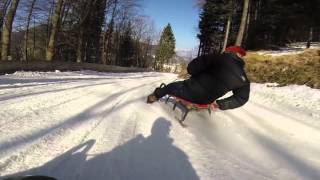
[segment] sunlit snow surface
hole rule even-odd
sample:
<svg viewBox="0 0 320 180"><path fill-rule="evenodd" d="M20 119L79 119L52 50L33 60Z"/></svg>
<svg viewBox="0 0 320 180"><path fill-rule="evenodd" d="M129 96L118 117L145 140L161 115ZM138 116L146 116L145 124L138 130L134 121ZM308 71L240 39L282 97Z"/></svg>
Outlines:
<svg viewBox="0 0 320 180"><path fill-rule="evenodd" d="M306 42L301 42L299 43L294 43L287 46L289 47L281 48L279 49L281 50L262 50L256 52L260 55L278 56L289 55L295 55L303 53L306 49ZM315 42L311 43L310 49L320 49L320 43L318 42Z"/></svg>
<svg viewBox="0 0 320 180"><path fill-rule="evenodd" d="M39 174L52 176L61 180L90 179L98 180L111 179L128 179L132 180L155 179L170 179L174 180L203 179L320 179L320 91L304 86L277 87L273 84L252 84L250 100L245 106L234 110L214 112L211 116L205 111L190 113L185 122L188 128L183 128L176 120L175 116L180 116L179 109L172 113L171 104L167 105L162 101L149 105L145 103L146 96L163 82L168 83L176 80L176 75L161 73L100 73L91 71L71 72L18 72L8 75L0 76L0 176L14 175Z"/></svg>

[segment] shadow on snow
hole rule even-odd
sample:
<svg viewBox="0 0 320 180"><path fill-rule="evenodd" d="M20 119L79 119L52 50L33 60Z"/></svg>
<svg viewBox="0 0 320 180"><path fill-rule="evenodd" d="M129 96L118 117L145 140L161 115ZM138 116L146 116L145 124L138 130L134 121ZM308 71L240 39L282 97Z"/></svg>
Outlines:
<svg viewBox="0 0 320 180"><path fill-rule="evenodd" d="M199 178L188 159L188 156L180 149L173 145L173 139L169 137L171 123L163 118L158 118L153 125L150 136L146 137L140 134L134 138L123 144L116 147L111 151L100 155L90 155L89 151L95 143L95 140L90 140L80 145L73 148L40 167L15 174L16 175L25 175L29 174L36 175L45 175L54 177L60 180L71 180L75 179L84 180L93 179L97 180L112 179L127 180L125 179L136 180L147 179L160 180L164 179L169 180L198 180Z"/></svg>

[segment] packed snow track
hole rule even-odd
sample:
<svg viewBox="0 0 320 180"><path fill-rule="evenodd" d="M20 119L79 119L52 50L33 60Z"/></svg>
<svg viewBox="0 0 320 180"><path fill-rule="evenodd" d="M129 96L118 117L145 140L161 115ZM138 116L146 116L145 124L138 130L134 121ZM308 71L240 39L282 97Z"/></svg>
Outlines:
<svg viewBox="0 0 320 180"><path fill-rule="evenodd" d="M16 175L47 175L62 180L148 180L247 179L277 179L282 180L305 179L316 180L320 179L320 91L303 86L276 87L272 84L252 84L250 100L245 106L234 110L216 111L210 116L206 111L190 113L185 122L188 127L184 128L178 123L175 117L180 115L179 109L173 112L170 105L160 102L149 105L145 103L146 96L163 82L168 83L177 79L176 75L163 73L101 73L89 71L73 72L35 72L18 72L8 75L0 76L0 178Z"/></svg>

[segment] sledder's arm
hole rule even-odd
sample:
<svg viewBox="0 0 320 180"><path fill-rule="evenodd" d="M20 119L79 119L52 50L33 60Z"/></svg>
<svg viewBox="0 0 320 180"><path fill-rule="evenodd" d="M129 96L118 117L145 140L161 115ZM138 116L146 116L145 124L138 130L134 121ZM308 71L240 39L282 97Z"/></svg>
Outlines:
<svg viewBox="0 0 320 180"><path fill-rule="evenodd" d="M210 55L206 55L198 57L192 60L188 65L187 70L190 75L196 75L202 72L207 70L208 68L212 66L215 60L217 60L217 55L209 54Z"/></svg>
<svg viewBox="0 0 320 180"><path fill-rule="evenodd" d="M250 89L250 85L248 82L248 84L240 88L233 90L233 95L227 98L221 100L217 100L216 103L218 104L219 108L219 109L224 110L237 108L243 105L249 100Z"/></svg>

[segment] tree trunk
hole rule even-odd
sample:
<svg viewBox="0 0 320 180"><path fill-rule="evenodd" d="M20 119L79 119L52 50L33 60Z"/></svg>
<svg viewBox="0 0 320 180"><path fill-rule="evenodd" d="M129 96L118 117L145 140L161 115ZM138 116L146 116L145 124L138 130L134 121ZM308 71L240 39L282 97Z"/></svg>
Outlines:
<svg viewBox="0 0 320 180"><path fill-rule="evenodd" d="M114 0L114 4L112 12L112 14L110 22L107 27L107 29L103 37L103 50L102 54L103 54L102 60L103 64L111 64L111 59L110 54L112 46L111 40L112 38L114 26L114 20L116 11L118 4L118 0Z"/></svg>
<svg viewBox="0 0 320 180"><path fill-rule="evenodd" d="M312 28L311 26L310 31L307 43L306 47L307 49L310 48L312 39L313 39L313 26Z"/></svg>
<svg viewBox="0 0 320 180"><path fill-rule="evenodd" d="M2 41L2 36L1 38L3 24L5 15L7 11L7 9L9 5L11 0L1 0L0 3L0 59L1 57L1 53L2 45L1 47Z"/></svg>
<svg viewBox="0 0 320 180"><path fill-rule="evenodd" d="M77 63L79 63L83 62L84 56L84 52L85 48L84 47L84 33L82 29L80 29L80 31L78 41L77 56Z"/></svg>
<svg viewBox="0 0 320 180"><path fill-rule="evenodd" d="M236 41L236 45L241 46L244 35L246 25L247 15L248 17L248 13L249 1L251 0L244 0L244 2L242 16L241 22L237 37Z"/></svg>
<svg viewBox="0 0 320 180"><path fill-rule="evenodd" d="M4 20L7 10L7 9L9 5L11 0L1 0L0 3L0 35L1 33L1 32Z"/></svg>
<svg viewBox="0 0 320 180"><path fill-rule="evenodd" d="M36 0L33 0L31 4L31 8L30 6L28 17L26 29L25 40L25 60L28 61L28 40L29 28L32 15L35 3L36 3Z"/></svg>
<svg viewBox="0 0 320 180"><path fill-rule="evenodd" d="M10 44L11 38L12 26L16 11L17 8L19 3L19 0L13 0L10 8L7 15L6 16L4 23L2 34L2 50L1 48L2 53L1 54L2 60L8 60L8 56L10 55Z"/></svg>
<svg viewBox="0 0 320 180"><path fill-rule="evenodd" d="M35 28L33 30L33 52L32 53L33 57L36 57L35 53L36 47L36 28ZM34 27L37 27L36 26L36 21L34 17L33 21Z"/></svg>
<svg viewBox="0 0 320 180"><path fill-rule="evenodd" d="M246 23L244 34L244 39L243 41L245 42L245 46L248 38L248 36L249 28L251 19L252 3L252 1L250 2L249 3L247 14Z"/></svg>
<svg viewBox="0 0 320 180"><path fill-rule="evenodd" d="M1 0L0 3L0 18L1 22L0 20L1 24L0 25L2 25L4 17L6 13L6 10L10 2L10 0Z"/></svg>
<svg viewBox="0 0 320 180"><path fill-rule="evenodd" d="M93 0L95 1L90 1L86 2L89 4L83 4L85 5L83 8L81 16L80 14L79 28L79 32L77 52L77 62L80 63L85 61L84 59L86 56L86 52L81 52L84 51L85 51L87 46L86 34L85 34L88 28L88 21L92 15L92 11L95 5L97 4L98 0Z"/></svg>
<svg viewBox="0 0 320 180"><path fill-rule="evenodd" d="M227 21L226 29L225 38L224 37L224 42L222 50L222 52L224 52L226 48L228 40L230 30L231 20L232 16L230 14Z"/></svg>
<svg viewBox="0 0 320 180"><path fill-rule="evenodd" d="M64 0L58 0L58 2L56 5L54 14L52 18L52 28L50 36L47 50L46 55L46 60L48 61L52 61L55 53L56 38L59 30L59 26L62 9Z"/></svg>
<svg viewBox="0 0 320 180"><path fill-rule="evenodd" d="M54 11L53 13L54 7L54 0L52 0L49 12L49 15L47 20L46 31L46 40L45 38L46 42L45 41L46 45L46 49L48 48L50 36L50 33L52 29L52 18Z"/></svg>
<svg viewBox="0 0 320 180"><path fill-rule="evenodd" d="M103 36L103 53L102 53L103 55L102 60L103 64L111 64L110 54L112 46L111 40L112 40L114 24L113 18L115 17L112 17L111 21L108 26L106 31Z"/></svg>
<svg viewBox="0 0 320 180"><path fill-rule="evenodd" d="M101 56L102 54L101 60L103 65L104 64L105 66L106 62L106 42L105 44L106 38L106 32L104 34L103 33L102 42L102 53ZM105 29L105 31L108 31L106 29Z"/></svg>

